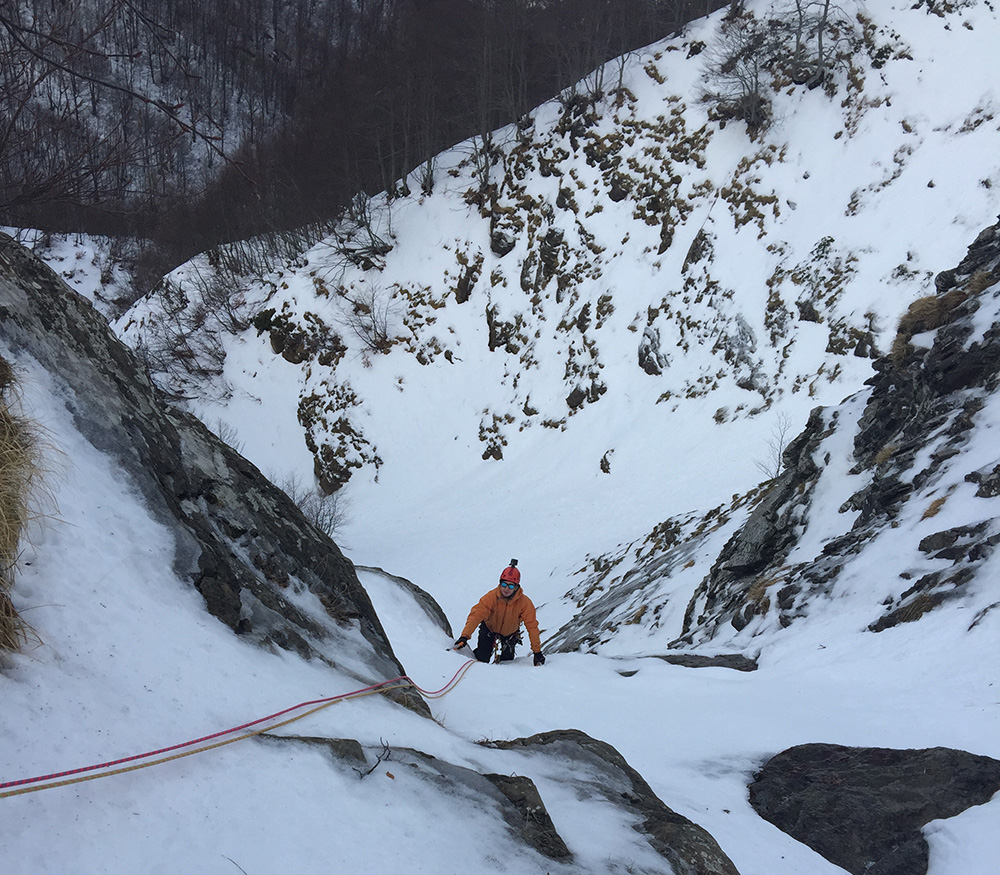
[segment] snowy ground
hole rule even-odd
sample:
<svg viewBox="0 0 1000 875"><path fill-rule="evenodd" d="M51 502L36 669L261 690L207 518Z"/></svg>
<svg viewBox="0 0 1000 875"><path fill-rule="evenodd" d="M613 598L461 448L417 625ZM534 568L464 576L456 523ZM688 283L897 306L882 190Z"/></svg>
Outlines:
<svg viewBox="0 0 1000 875"><path fill-rule="evenodd" d="M516 771L516 756L473 746L476 740L513 738L551 729L578 728L617 747L668 805L710 830L744 875L822 875L841 871L755 816L747 801L747 778L766 756L795 743L813 741L897 747L951 746L1000 758L1000 691L982 655L998 633L996 617L967 634L968 613L952 609L877 635L859 633L851 618L771 642L758 673L675 667L656 659L554 654L541 669L522 658L507 666L473 666L454 692L430 703L437 722L422 719L375 696L343 702L280 732L359 739L366 746L414 747L453 763L489 770ZM28 654L10 659L0 681L5 705L0 716L0 778L9 780L83 766L200 737L304 701L354 690L357 684L317 665L249 647L204 612L198 596L169 573L169 538L104 458L77 433L49 378L31 368L25 374L25 408L45 425L62 455L51 485L59 516L39 524L15 595L42 640ZM476 846L486 813L438 795L397 767L392 780L380 769L365 779L311 751L293 751L251 740L142 771L2 800L6 873L80 872L318 872L401 868L414 872L539 871L537 862L514 845ZM449 640L390 578L366 570L361 575L402 663L425 690L440 689L461 666L464 658L446 650ZM933 875L984 875L995 872L1000 800L929 829ZM652 864L647 847L600 822L578 822L557 776L533 775L559 829L578 856L577 871L603 871L611 853Z"/></svg>

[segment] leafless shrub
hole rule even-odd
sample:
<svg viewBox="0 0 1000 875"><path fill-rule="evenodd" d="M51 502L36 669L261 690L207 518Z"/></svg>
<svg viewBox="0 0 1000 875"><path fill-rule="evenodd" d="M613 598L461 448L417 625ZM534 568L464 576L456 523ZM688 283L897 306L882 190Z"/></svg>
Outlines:
<svg viewBox="0 0 1000 875"><path fill-rule="evenodd" d="M772 436L767 443L768 452L766 458L755 460L755 465L765 476L769 480L776 478L780 474L784 464L783 456L789 440L789 435L792 424L789 416L782 412L778 416L775 424L772 429Z"/></svg>
<svg viewBox="0 0 1000 875"><path fill-rule="evenodd" d="M386 740L380 739L382 746L382 750L377 756L375 763L368 769L364 771L360 769L356 768L355 769L361 779L363 779L374 772L377 767L382 763L391 759L391 750Z"/></svg>
<svg viewBox="0 0 1000 875"><path fill-rule="evenodd" d="M196 295L206 317L208 317L224 331L233 334L240 333L248 328L256 307L251 307L248 303L244 280L230 269L207 269L195 268L188 279L191 289Z"/></svg>
<svg viewBox="0 0 1000 875"><path fill-rule="evenodd" d="M221 380L225 359L225 351L217 326L206 326L207 310L200 301L189 307L189 300L183 290L169 280L164 280L153 293L159 300L159 313L146 319L141 337L136 341L135 351L147 372L167 391L179 396L189 391L198 391L195 386ZM229 387L223 387L223 395Z"/></svg>
<svg viewBox="0 0 1000 875"><path fill-rule="evenodd" d="M785 49L779 58L795 83L813 87L823 84L832 69L842 63L845 54L849 54L854 48L853 41L854 29L848 17L830 0L793 0L779 20L786 31Z"/></svg>
<svg viewBox="0 0 1000 875"><path fill-rule="evenodd" d="M471 167L476 186L468 190L465 194L466 203L478 206L483 215L487 215L498 191L502 188L504 173L504 150L513 140L515 135L508 130L499 136L494 131L481 131L479 134L469 139L465 147L465 164Z"/></svg>
<svg viewBox="0 0 1000 875"><path fill-rule="evenodd" d="M334 537L347 521L348 502L339 490L329 495L324 494L315 488L305 486L297 475L292 474L283 478L278 486L295 503L310 522L330 537Z"/></svg>
<svg viewBox="0 0 1000 875"><path fill-rule="evenodd" d="M377 283L368 283L360 291L349 294L345 292L343 296L348 305L343 317L346 324L362 342L367 351L384 354L389 352L394 342L390 329L391 296Z"/></svg>
<svg viewBox="0 0 1000 875"><path fill-rule="evenodd" d="M433 193L435 178L435 158L431 157L422 164L417 172L417 176L422 194L428 196Z"/></svg>
<svg viewBox="0 0 1000 875"><path fill-rule="evenodd" d="M231 424L219 418L215 423L211 430L218 436L221 441L238 453L242 453L243 447L243 442L239 440L238 430Z"/></svg>
<svg viewBox="0 0 1000 875"><path fill-rule="evenodd" d="M760 19L742 9L742 3L734 3L721 27L719 36L705 51L706 99L714 105L714 115L721 119L742 119L752 136L770 125L772 111L770 95L774 88L791 82L811 88L823 85L831 96L836 89L832 71L848 67L852 57L860 48L861 40L854 21L829 0L789 0L780 8L775 8L767 19Z"/></svg>
<svg viewBox="0 0 1000 875"><path fill-rule="evenodd" d="M772 26L748 15L724 21L717 40L706 49L705 54L707 88L705 96L714 106L719 118L744 120L751 134L764 129L771 119L771 103L768 94L768 65L778 47L778 34Z"/></svg>

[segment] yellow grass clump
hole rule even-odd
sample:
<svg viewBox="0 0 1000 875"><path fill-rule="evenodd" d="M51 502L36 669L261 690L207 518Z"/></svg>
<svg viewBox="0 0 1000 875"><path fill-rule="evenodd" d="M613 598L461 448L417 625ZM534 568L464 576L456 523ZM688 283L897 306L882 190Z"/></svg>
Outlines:
<svg viewBox="0 0 1000 875"><path fill-rule="evenodd" d="M28 640L32 633L15 609L10 594L26 527L31 517L30 501L40 479L39 443L36 429L30 421L16 414L11 408L16 387L15 375L9 363L0 356L0 651L18 651Z"/></svg>
<svg viewBox="0 0 1000 875"><path fill-rule="evenodd" d="M942 295L931 295L914 301L900 320L897 333L890 352L890 359L898 364L906 355L910 348L910 340L914 335L941 327L950 321L956 308L969 297L970 293L967 288L954 288Z"/></svg>

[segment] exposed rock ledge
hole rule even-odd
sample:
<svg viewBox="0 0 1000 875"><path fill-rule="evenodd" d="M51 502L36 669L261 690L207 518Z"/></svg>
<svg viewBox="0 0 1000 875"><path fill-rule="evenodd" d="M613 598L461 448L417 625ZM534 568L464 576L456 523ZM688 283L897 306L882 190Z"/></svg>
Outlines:
<svg viewBox="0 0 1000 875"><path fill-rule="evenodd" d="M577 730L562 730L509 741L483 742L482 746L498 752L516 752L516 768L532 770L568 787L562 795L593 806L593 818L606 817L608 803L621 811L665 864L652 871L669 871L677 875L739 875L739 871L706 830L667 807L614 747ZM483 773L407 748L368 751L355 740L292 736L263 735L262 742L282 746L302 745L325 751L335 767L354 770L363 777L383 762L426 781L430 791L461 799L476 799L481 807L494 806L514 838L554 864L576 866L573 851L558 833L534 779L528 776L510 773ZM607 858L607 871L635 871L633 860ZM500 765L506 766L506 757L501 753Z"/></svg>
<svg viewBox="0 0 1000 875"><path fill-rule="evenodd" d="M655 654L654 656L671 664L693 668L718 667L747 672L757 671L758 667L757 661L751 658L738 653L710 655L687 653L677 653L673 654Z"/></svg>
<svg viewBox="0 0 1000 875"><path fill-rule="evenodd" d="M537 734L528 738L485 743L488 747L506 750L515 749L560 757L580 766L580 774L602 775L603 781L588 783L588 791L593 794L601 794L641 820L633 827L646 838L651 846L669 862L675 875L738 875L738 870L714 839L706 830L666 806L655 794L639 773L631 767L615 748L578 730L562 730Z"/></svg>

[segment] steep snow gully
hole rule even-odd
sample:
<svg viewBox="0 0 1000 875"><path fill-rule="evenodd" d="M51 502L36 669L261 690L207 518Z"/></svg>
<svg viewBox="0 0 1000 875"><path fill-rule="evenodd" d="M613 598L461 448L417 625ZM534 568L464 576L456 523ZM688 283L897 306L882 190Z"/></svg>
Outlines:
<svg viewBox="0 0 1000 875"><path fill-rule="evenodd" d="M301 735L270 733L248 746L94 784L5 799L13 871L144 871L209 870L294 859L300 872L414 861L414 870L463 871L472 863L497 871L786 872L987 872L996 815L998 702L986 653L996 633L995 415L1000 307L1000 225L981 234L964 264L938 282L944 316L918 325L880 365L860 411L820 413L789 456L804 459L802 445L814 440L820 472L793 463L787 476L806 484L789 490L780 478L764 489L693 596L687 650L697 658L729 648L757 661L757 670L738 672L707 659L697 669L662 660L648 637L645 652L554 653L548 665L472 666L467 679L428 713L428 703L370 697L309 718ZM21 373L23 404L65 456L51 486L60 522L41 521L16 591L18 605L35 610L38 647L4 659L4 776L19 777L189 736L193 727L229 726L259 710L370 680L403 663L432 678L455 676L462 658L446 650L452 631L433 598L389 573L337 560L364 598L348 611L342 585L332 599L302 570L283 577L259 556L265 537L296 524L304 569L316 570L337 548L259 480L251 491L240 479L260 475L195 421L169 411L128 352L51 271L7 239L0 260L3 356ZM240 573L278 593L268 611L250 604L234 625L209 619L194 539L222 537ZM732 562L765 506L777 513L812 492L794 543L772 552L795 596L744 609L767 563ZM835 422L851 424L860 494L892 479L905 484L845 515L819 501L838 492L823 486ZM843 551L842 571L815 584L816 562L787 562L795 549L819 546L821 557ZM866 467L874 427L897 447L876 477ZM872 572L883 582L899 576L901 591L879 610ZM706 602L721 568L732 596ZM928 597L918 609L898 614L917 594ZM928 515L932 489L948 497ZM896 419L877 413L884 403L902 411ZM932 561L933 569L916 577L914 562ZM768 504L769 489L788 499ZM846 535L829 525L847 519Z"/></svg>

